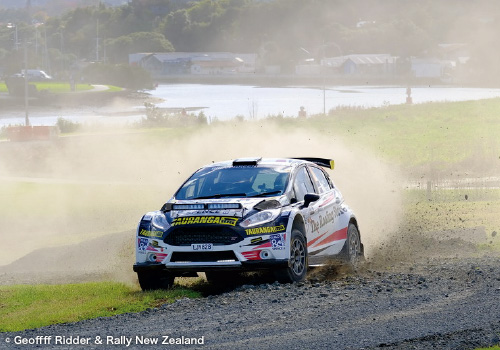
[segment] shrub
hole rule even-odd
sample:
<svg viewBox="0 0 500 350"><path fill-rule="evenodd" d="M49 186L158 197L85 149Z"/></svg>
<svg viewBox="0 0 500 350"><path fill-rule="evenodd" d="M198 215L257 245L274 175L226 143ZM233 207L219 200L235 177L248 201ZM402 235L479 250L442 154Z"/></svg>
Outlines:
<svg viewBox="0 0 500 350"><path fill-rule="evenodd" d="M66 119L60 117L59 119L58 117L56 124L59 128L60 132L65 133L69 133L77 131L81 126L80 124Z"/></svg>

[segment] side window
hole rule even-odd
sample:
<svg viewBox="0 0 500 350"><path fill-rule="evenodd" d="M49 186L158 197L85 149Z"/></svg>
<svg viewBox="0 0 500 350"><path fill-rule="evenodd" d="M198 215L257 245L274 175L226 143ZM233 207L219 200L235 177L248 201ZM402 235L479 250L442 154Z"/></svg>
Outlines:
<svg viewBox="0 0 500 350"><path fill-rule="evenodd" d="M312 175L313 180L317 188L319 193L323 193L329 191L331 188L330 184L326 177L324 173L321 169L314 167L310 167L310 168Z"/></svg>
<svg viewBox="0 0 500 350"><path fill-rule="evenodd" d="M294 183L294 189L297 201L303 201L305 194L310 193L315 193L313 185L309 176L304 166L297 171Z"/></svg>

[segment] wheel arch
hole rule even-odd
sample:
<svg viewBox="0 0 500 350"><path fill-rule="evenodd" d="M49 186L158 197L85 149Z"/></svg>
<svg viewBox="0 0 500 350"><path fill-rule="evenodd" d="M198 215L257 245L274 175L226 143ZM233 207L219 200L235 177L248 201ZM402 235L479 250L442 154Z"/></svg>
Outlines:
<svg viewBox="0 0 500 350"><path fill-rule="evenodd" d="M296 229L300 230L303 234L307 244L306 226L303 217L300 215L296 215L294 218L292 226L292 230L295 229Z"/></svg>
<svg viewBox="0 0 500 350"><path fill-rule="evenodd" d="M357 229L360 241L361 249L361 250L364 255L364 246L362 240L361 230L359 229L359 225L357 220L355 216L351 216L350 221L349 219L349 224L353 224L356 228Z"/></svg>
<svg viewBox="0 0 500 350"><path fill-rule="evenodd" d="M349 224L354 224L357 229L358 229L358 233L359 233L361 237L361 234L359 228L358 222L356 218L357 217L351 216L350 221L349 219Z"/></svg>

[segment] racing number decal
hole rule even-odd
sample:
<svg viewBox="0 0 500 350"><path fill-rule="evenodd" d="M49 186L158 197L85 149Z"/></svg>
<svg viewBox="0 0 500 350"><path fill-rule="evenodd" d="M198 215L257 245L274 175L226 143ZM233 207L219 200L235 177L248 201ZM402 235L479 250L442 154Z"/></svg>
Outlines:
<svg viewBox="0 0 500 350"><path fill-rule="evenodd" d="M270 237L271 246L273 250L280 250L285 249L285 243L282 235L280 234L271 234Z"/></svg>
<svg viewBox="0 0 500 350"><path fill-rule="evenodd" d="M145 252L147 247L149 243L149 239L140 237L138 239L138 251L141 252Z"/></svg>

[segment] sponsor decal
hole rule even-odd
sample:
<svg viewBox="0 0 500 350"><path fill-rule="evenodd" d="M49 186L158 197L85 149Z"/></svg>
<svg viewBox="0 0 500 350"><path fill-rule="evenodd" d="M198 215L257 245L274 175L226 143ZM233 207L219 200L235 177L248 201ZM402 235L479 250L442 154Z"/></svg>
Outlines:
<svg viewBox="0 0 500 350"><path fill-rule="evenodd" d="M279 232L285 230L285 226L284 225L280 225L278 226L270 226L260 227L248 229L245 230L247 235L267 234Z"/></svg>
<svg viewBox="0 0 500 350"><path fill-rule="evenodd" d="M194 213L199 215L214 214L218 214L222 211L218 210L197 210L199 211L195 211ZM223 213L226 214L228 213Z"/></svg>
<svg viewBox="0 0 500 350"><path fill-rule="evenodd" d="M143 229L139 232L140 237L141 236L148 237L155 237L160 238L163 236L163 232L161 231L150 231Z"/></svg>
<svg viewBox="0 0 500 350"><path fill-rule="evenodd" d="M156 257L155 261L158 262L163 262L163 261L168 255L168 253L158 253L154 255L156 256Z"/></svg>
<svg viewBox="0 0 500 350"><path fill-rule="evenodd" d="M150 244L149 244L146 249L148 251L157 252L160 250L158 250Z"/></svg>
<svg viewBox="0 0 500 350"><path fill-rule="evenodd" d="M280 250L285 249L285 243L282 235L280 234L271 234L270 236L271 246L273 250Z"/></svg>
<svg viewBox="0 0 500 350"><path fill-rule="evenodd" d="M257 251L243 252L242 253L243 257L247 259L248 260L261 260L260 255L260 250L255 250Z"/></svg>
<svg viewBox="0 0 500 350"><path fill-rule="evenodd" d="M259 237L251 239L251 244L255 244L260 242L264 239L262 237Z"/></svg>
<svg viewBox="0 0 500 350"><path fill-rule="evenodd" d="M310 224L311 230L312 232L316 232L318 231L325 226L329 224L334 222L336 218L347 212L347 209L343 207L338 207L336 208L335 208L331 211L327 212L322 215L319 215L319 220L316 220L311 217L307 220L308 224Z"/></svg>
<svg viewBox="0 0 500 350"><path fill-rule="evenodd" d="M147 247L150 239L146 238L139 237L137 243L138 252L146 253L145 252Z"/></svg>
<svg viewBox="0 0 500 350"><path fill-rule="evenodd" d="M192 216L188 217L181 217L175 218L173 222L172 221L172 226L184 225L199 224L213 224L228 225L235 226L238 219L234 217L216 216Z"/></svg>
<svg viewBox="0 0 500 350"><path fill-rule="evenodd" d="M158 241L155 240L151 240L149 243L148 247L145 249L149 251L159 252L163 252L164 250L164 248L160 246Z"/></svg>
<svg viewBox="0 0 500 350"><path fill-rule="evenodd" d="M312 248L312 247L316 248L316 247L330 243L336 241L344 239L347 239L347 227L345 227L332 233L326 233L316 238L309 242L308 242L307 246Z"/></svg>

